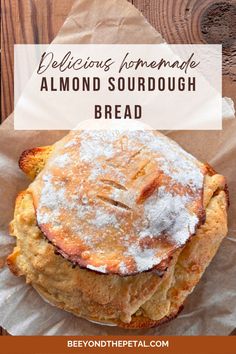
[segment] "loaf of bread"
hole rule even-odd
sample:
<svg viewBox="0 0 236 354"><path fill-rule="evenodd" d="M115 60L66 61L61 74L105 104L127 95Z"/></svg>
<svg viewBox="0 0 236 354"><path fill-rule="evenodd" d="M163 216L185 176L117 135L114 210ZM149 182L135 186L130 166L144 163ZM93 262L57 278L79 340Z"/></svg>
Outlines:
<svg viewBox="0 0 236 354"><path fill-rule="evenodd" d="M185 299L194 289L227 233L227 216L228 198L225 178L217 173L207 164L202 163L182 149L179 145L160 133L152 131L73 131L52 146L36 148L25 151L20 157L19 166L33 181L26 190L20 193L16 200L14 218L10 225L10 234L16 237L16 246L12 254L8 256L8 266L15 275L22 276L49 302L76 315L96 322L112 324L127 328L146 328L155 326L175 317L182 309Z"/></svg>

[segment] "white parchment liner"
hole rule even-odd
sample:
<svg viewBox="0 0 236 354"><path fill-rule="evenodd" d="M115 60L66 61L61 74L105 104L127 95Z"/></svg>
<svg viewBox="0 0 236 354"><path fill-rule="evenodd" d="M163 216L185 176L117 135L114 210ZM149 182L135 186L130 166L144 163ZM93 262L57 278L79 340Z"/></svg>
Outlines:
<svg viewBox="0 0 236 354"><path fill-rule="evenodd" d="M29 182L18 168L18 158L22 151L31 147L47 145L54 142L65 134L61 132L19 132L13 130L13 116L9 117L0 128L0 325L14 335L91 335L122 334L179 335L228 335L236 326L236 119L230 119L233 115L232 109L226 104L224 127L223 131L181 132L167 132L168 134L199 159L211 163L217 171L227 176L231 203L229 214L229 235L223 242L216 256L208 268L200 282L186 302L184 310L176 320L157 328L144 330L124 330L117 327L101 326L76 317L52 306L44 301L31 286L26 285L23 277L17 278L4 266L6 255L12 250L15 239L8 237L8 223L12 219L15 199L18 192L25 189ZM161 36L133 6L124 0L76 0L72 10L54 43L159 43L163 41Z"/></svg>

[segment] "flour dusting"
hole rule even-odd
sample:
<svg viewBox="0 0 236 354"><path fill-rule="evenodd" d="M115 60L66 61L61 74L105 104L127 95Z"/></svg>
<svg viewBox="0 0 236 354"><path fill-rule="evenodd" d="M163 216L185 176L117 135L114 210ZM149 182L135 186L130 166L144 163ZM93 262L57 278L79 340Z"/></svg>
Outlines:
<svg viewBox="0 0 236 354"><path fill-rule="evenodd" d="M31 188L37 196L37 219L39 226L47 225L44 229L51 231L46 235L56 246L59 238L62 256L89 269L103 273L117 273L124 275L142 272L154 268L158 270L158 265L168 258L166 243L169 251L182 247L195 232L200 220L198 215L202 215L202 192L204 180L204 169L202 164L173 141L158 133L151 131L90 131L73 131L61 142L57 145L53 155L41 174L36 179ZM64 235L64 243L62 238L58 235ZM151 177L159 176L157 180Z"/></svg>

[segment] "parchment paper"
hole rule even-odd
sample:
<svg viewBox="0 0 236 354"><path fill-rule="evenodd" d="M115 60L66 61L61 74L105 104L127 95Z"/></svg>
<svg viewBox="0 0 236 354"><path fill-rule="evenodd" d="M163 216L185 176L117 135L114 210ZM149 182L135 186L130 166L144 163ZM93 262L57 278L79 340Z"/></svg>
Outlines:
<svg viewBox="0 0 236 354"><path fill-rule="evenodd" d="M184 310L176 320L155 329L141 330L125 330L114 327L96 325L58 309L43 301L37 293L30 286L26 285L24 279L13 276L4 265L6 255L11 251L15 240L8 236L8 223L12 218L15 198L17 193L27 187L29 182L19 169L17 164L19 156L22 151L31 147L46 145L54 142L65 134L61 132L19 132L13 130L13 116L9 117L5 123L0 127L0 271L0 325L14 335L100 335L111 334L194 335L228 335L236 326L236 178L236 119L230 119L232 111L228 105L228 111L223 115L229 117L224 122L224 131L184 132L166 132L187 150L203 161L207 161L213 165L216 170L227 176L230 194L231 204L229 215L229 235L223 242L215 258L208 268L200 282L186 302ZM129 3L124 0L77 0L74 5L70 14L54 42L59 43L160 43L162 38L138 11Z"/></svg>

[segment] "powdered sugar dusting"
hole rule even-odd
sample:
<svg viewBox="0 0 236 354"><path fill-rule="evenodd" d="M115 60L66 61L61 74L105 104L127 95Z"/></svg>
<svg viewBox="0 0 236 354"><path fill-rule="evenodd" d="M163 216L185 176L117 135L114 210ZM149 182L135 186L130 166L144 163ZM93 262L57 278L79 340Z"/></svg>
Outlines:
<svg viewBox="0 0 236 354"><path fill-rule="evenodd" d="M184 150L178 145L163 135L156 135L152 132L149 134L143 131L136 132L129 132L128 134L137 139L144 144L144 146L157 154L156 158L157 162L161 165L163 172L170 176L174 181L182 184L186 186L189 185L197 189L202 188L203 179L203 175L198 164L198 161L191 155Z"/></svg>
<svg viewBox="0 0 236 354"><path fill-rule="evenodd" d="M198 221L197 216L189 211L185 206L190 202L191 198L188 196L173 195L166 191L164 187L160 187L156 193L148 199L144 206L144 217L146 218L148 226L139 232L140 238L149 237L160 237L163 233L169 235L172 241L176 243L180 246L186 242L190 234L194 233L195 227Z"/></svg>
<svg viewBox="0 0 236 354"><path fill-rule="evenodd" d="M121 274L125 274L129 272L128 271L126 264L122 261L121 263L120 261L119 269Z"/></svg>
<svg viewBox="0 0 236 354"><path fill-rule="evenodd" d="M139 247L135 245L131 245L126 253L126 254L129 258L131 256L134 260L136 264L137 270L137 272L142 272L151 269L157 264L159 264L161 260L160 258L156 256L156 250L150 249L142 249Z"/></svg>
<svg viewBox="0 0 236 354"><path fill-rule="evenodd" d="M111 158L113 155L114 151L113 147L111 143L115 141L117 138L117 133L114 131L105 131L107 132L99 131L85 131L82 133L82 137L80 149L80 157L81 161L91 162L92 160L97 158L103 156L107 158Z"/></svg>
<svg viewBox="0 0 236 354"><path fill-rule="evenodd" d="M93 225L94 225L99 228L101 228L107 226L111 226L116 227L119 225L117 219L114 214L110 214L106 212L107 211L103 209L99 209L96 211L95 218L89 222Z"/></svg>
<svg viewBox="0 0 236 354"><path fill-rule="evenodd" d="M69 141L68 143L66 143L64 147L67 148L73 147L73 146L77 145L77 142L74 140Z"/></svg>
<svg viewBox="0 0 236 354"><path fill-rule="evenodd" d="M70 163L70 157L68 153L66 153L62 155L57 157L53 160L54 165L55 165L61 168L65 167L66 165Z"/></svg>
<svg viewBox="0 0 236 354"><path fill-rule="evenodd" d="M89 269L102 273L118 273L124 275L150 270L167 258L166 243L172 250L184 245L195 232L202 210L202 191L204 179L202 164L171 140L160 134L150 131L74 131L56 146L56 150L43 171L31 186L34 193L38 194L37 219L39 226L46 225L50 233L46 236L57 246L58 231L66 240L64 246L60 237L60 248L64 257ZM161 179L153 180L152 176L160 176Z"/></svg>

